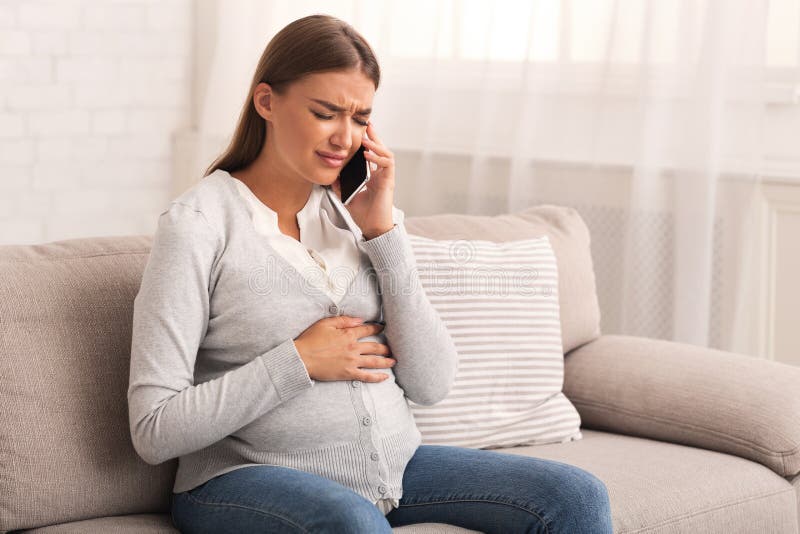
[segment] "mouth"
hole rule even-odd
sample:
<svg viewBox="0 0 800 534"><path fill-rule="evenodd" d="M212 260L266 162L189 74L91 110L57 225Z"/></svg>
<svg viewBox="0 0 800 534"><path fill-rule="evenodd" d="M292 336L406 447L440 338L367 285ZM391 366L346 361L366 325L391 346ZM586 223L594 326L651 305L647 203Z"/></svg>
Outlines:
<svg viewBox="0 0 800 534"><path fill-rule="evenodd" d="M331 167L340 167L343 165L345 158L343 157L339 158L326 156L316 151L316 155L327 165Z"/></svg>

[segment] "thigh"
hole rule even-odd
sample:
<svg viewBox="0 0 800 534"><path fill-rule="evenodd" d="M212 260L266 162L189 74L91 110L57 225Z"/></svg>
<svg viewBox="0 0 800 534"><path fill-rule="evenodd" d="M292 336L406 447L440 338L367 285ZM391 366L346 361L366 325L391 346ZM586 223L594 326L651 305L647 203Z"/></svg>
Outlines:
<svg viewBox="0 0 800 534"><path fill-rule="evenodd" d="M376 505L344 485L314 474L286 467L270 465L260 465L239 468L215 477L194 489L172 495L171 508L173 525L183 533L349 533L355 534L392 533L390 525Z"/></svg>
<svg viewBox="0 0 800 534"><path fill-rule="evenodd" d="M612 533L610 505L605 484L593 474L574 466L556 461L488 450L436 445L421 445L407 465L403 478L403 494L398 507L385 516L393 527L422 522L446 523L487 533L548 533L597 534Z"/></svg>

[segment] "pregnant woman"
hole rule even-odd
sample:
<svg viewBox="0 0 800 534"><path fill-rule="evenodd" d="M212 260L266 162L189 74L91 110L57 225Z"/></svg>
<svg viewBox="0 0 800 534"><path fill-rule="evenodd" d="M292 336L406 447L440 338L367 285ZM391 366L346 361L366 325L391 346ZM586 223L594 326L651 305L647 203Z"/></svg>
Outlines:
<svg viewBox="0 0 800 534"><path fill-rule="evenodd" d="M346 22L321 14L292 21L271 40L261 57L231 144L197 184L172 201L161 214L134 308L128 400L132 440L138 454L151 465L179 458L171 499L172 523L184 533L390 533L395 526L426 522L446 523L488 533L612 533L608 495L604 483L588 472L563 463L487 450L423 444L407 401L433 406L450 392L457 368L457 353L452 340L420 284L401 211L394 206L395 160L369 119L380 76L378 63L368 42ZM368 185L345 206L340 199L339 173L363 143L372 172Z"/></svg>

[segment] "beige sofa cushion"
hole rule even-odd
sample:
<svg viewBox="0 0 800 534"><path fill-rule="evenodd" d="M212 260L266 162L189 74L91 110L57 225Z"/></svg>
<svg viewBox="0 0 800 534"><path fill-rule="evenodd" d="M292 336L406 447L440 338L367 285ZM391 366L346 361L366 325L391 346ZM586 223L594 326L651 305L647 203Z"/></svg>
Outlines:
<svg viewBox="0 0 800 534"><path fill-rule="evenodd" d="M693 533L704 534L797 533L797 515L794 489L788 481L758 463L727 454L675 444L593 430L583 427L583 439L571 443L507 448L499 452L532 456L566 463L589 471L602 480L608 489L615 533L637 533L658 534Z"/></svg>
<svg viewBox="0 0 800 534"><path fill-rule="evenodd" d="M142 514L138 515L114 516L58 524L22 531L25 534L159 534L180 534L179 530L172 525L170 514Z"/></svg>
<svg viewBox="0 0 800 534"><path fill-rule="evenodd" d="M0 531L113 515L167 512L177 460L153 467L140 460L132 446L129 433L126 396L129 368L132 308L150 246L150 237L137 236L68 240L50 244L0 247L0 377L0 519Z"/></svg>
<svg viewBox="0 0 800 534"><path fill-rule="evenodd" d="M600 318L590 246L590 235L587 227L576 210L569 207L549 205L533 206L517 213L492 216L457 214L441 214L425 216L406 217L404 223L408 233L434 239L469 239L495 241L499 242L547 236L555 252L559 268L559 303L563 351L567 352L580 345L600 336Z"/></svg>
<svg viewBox="0 0 800 534"><path fill-rule="evenodd" d="M584 427L640 436L723 452L758 462L784 477L796 476L800 471L800 368L783 363L683 343L629 336L606 335L567 354L565 358L565 393L580 412Z"/></svg>

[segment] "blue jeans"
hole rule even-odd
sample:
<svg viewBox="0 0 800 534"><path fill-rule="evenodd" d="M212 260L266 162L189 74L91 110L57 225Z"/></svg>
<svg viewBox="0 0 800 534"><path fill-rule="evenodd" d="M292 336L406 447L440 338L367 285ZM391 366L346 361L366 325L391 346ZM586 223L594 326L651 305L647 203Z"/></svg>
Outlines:
<svg viewBox="0 0 800 534"><path fill-rule="evenodd" d="M555 461L489 450L437 445L420 445L403 473L403 494L398 507L385 516L376 505L349 488L321 476L285 467L268 465L243 467L218 476L191 490L171 495L172 524L183 533L350 533L369 534L392 533L392 527L425 522L446 523L491 534L536 533L602 534L613 533L609 499L605 484L591 473L571 465Z"/></svg>

